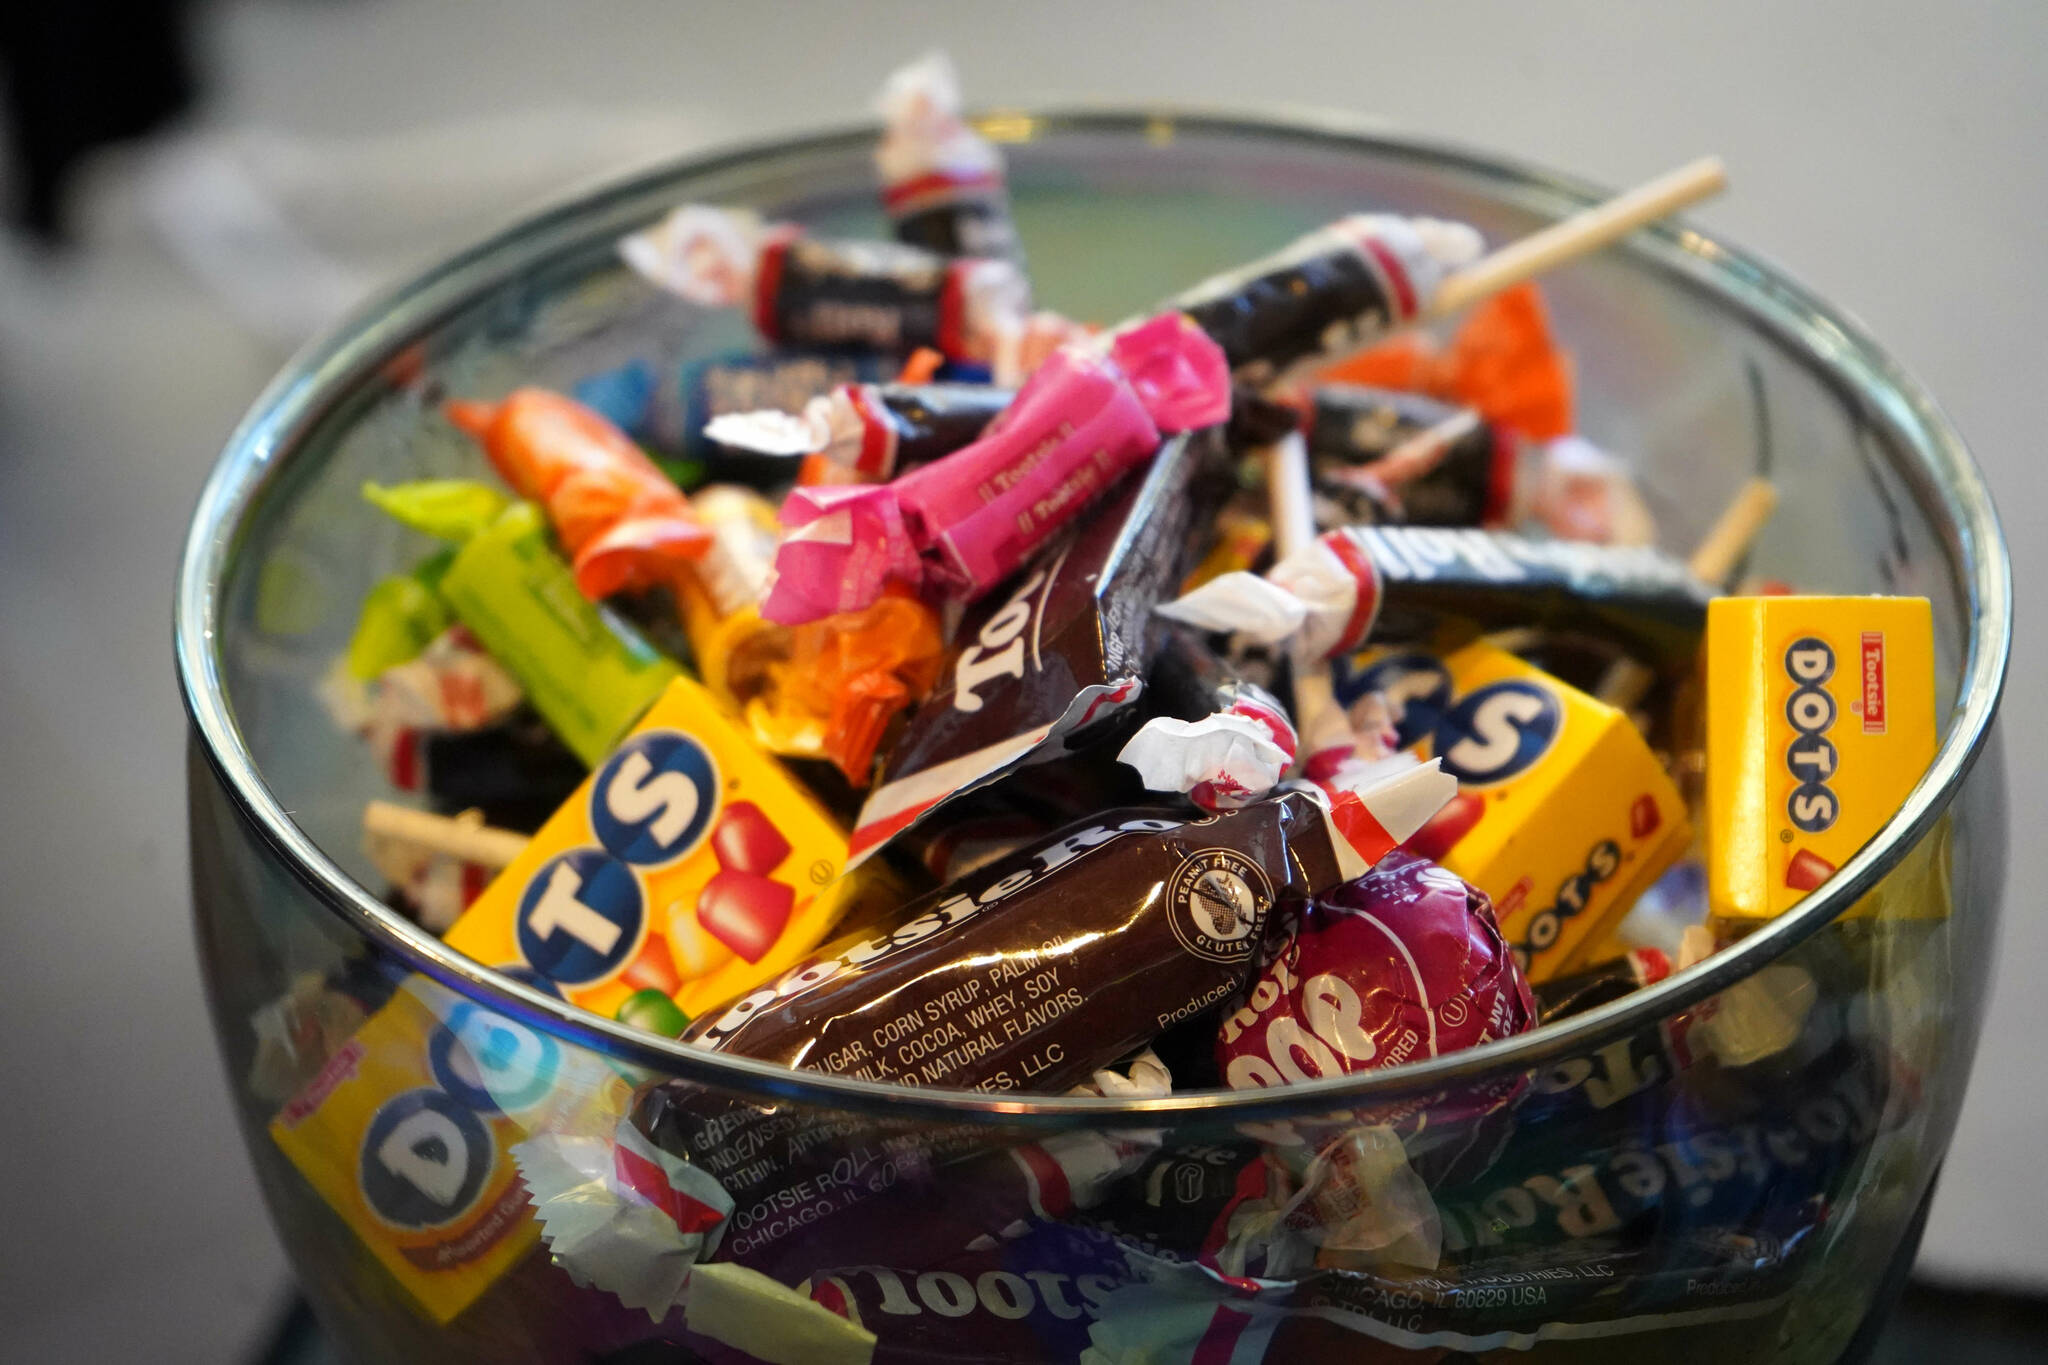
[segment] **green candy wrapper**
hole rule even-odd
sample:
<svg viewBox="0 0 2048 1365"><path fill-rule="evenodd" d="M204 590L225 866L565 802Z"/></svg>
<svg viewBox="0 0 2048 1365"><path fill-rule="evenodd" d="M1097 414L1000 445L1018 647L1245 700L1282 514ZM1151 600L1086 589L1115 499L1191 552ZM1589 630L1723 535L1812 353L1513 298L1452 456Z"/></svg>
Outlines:
<svg viewBox="0 0 2048 1365"><path fill-rule="evenodd" d="M551 547L541 510L531 503L513 503L461 548L440 583L441 596L490 653L521 684L531 702L569 748L590 766L602 759L680 670L616 615L588 601L577 589L570 567Z"/></svg>

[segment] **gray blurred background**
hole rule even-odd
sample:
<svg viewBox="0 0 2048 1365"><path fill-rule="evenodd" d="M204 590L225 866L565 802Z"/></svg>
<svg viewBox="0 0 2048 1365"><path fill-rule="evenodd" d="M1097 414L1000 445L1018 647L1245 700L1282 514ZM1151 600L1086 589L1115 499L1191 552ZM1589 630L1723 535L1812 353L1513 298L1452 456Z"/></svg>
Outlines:
<svg viewBox="0 0 2048 1365"><path fill-rule="evenodd" d="M2048 995L2031 978L2048 958L2048 928L2032 897L2048 859L2029 817L2048 800L2048 727L2037 709L2048 640L2035 609L2044 553L2048 203L2048 8L2037 3L1620 5L1364 4L714 5L241 0L188 6L193 99L160 131L80 160L48 226L64 239L0 232L0 747L11 773L0 844L13 946L0 974L0 1357L36 1362L249 1359L289 1296L288 1277L235 1137L199 991L185 884L181 718L168 653L170 582L186 516L215 451L244 407L297 343L367 292L573 185L716 143L862 117L885 69L937 44L949 48L977 105L1072 99L1318 106L1355 111L1620 185L1709 150L1726 156L1735 188L1697 218L1778 261L1869 324L1957 418L1997 490L2018 573L2019 637L2004 724L2016 826L1999 991L1917 1272L1933 1284L2048 1294L2048 1184L2036 1163L2048 1119ZM76 81L58 93L89 102L134 79L96 56L137 36L116 22L93 30L76 73L11 69L8 83ZM28 186L19 160L4 176L19 205Z"/></svg>

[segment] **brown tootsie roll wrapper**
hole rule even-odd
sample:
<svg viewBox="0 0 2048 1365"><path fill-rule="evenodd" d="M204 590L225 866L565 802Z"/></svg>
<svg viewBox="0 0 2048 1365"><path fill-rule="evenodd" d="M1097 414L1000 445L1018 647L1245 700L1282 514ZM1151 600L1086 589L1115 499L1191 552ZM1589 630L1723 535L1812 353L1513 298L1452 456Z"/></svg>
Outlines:
<svg viewBox="0 0 2048 1365"><path fill-rule="evenodd" d="M1096 815L1099 811L1157 804L1162 798L1147 791L1132 769L1117 760L1118 740L1138 728L1139 711L1151 711L1151 706L1124 709L1122 721L1110 721L1111 735L1105 741L1048 762L1030 764L948 803L930 819L921 822L887 846L891 865L920 891L948 884L999 858L1045 842L1061 828Z"/></svg>
<svg viewBox="0 0 2048 1365"><path fill-rule="evenodd" d="M843 944L692 1026L684 1038L705 1047L795 1066L911 1084L1056 1091L1077 1083L1176 1022L1231 997L1251 976L1262 929L1276 902L1304 900L1360 871L1322 805L1309 793L1290 792L1194 822L1170 811L1113 811L1066 830L1041 847L996 861L911 907L902 926L888 934Z"/></svg>
<svg viewBox="0 0 2048 1365"><path fill-rule="evenodd" d="M899 1265L871 1264L822 1271L809 1276L808 1291L811 1299L876 1334L873 1365L953 1365L990 1361L1073 1361L1083 1358L1098 1308L1107 1295L1133 1278L1117 1241L1104 1233L1057 1223L1037 1223L1019 1239L956 1255L936 1264Z"/></svg>
<svg viewBox="0 0 2048 1365"><path fill-rule="evenodd" d="M1102 723L1138 698L1160 634L1151 609L1178 585L1190 557L1190 530L1196 523L1204 463L1217 457L1221 435L1212 429L1173 438L1103 506L1049 546L1015 579L973 606L964 618L936 688L911 715L881 772L850 838L851 862L859 861L948 801L1023 765L1051 760L1102 735Z"/></svg>
<svg viewBox="0 0 2048 1365"><path fill-rule="evenodd" d="M629 1126L662 1154L670 1187L708 1207L716 1190L716 1219L700 1258L734 1262L792 1284L827 1267L869 1264L928 1266L1008 1238L1035 1222L1060 1219L1094 1204L1158 1146L1156 1131L1085 1129L1037 1137L976 1123L943 1126L821 1110L811 1106L769 1106L687 1082L672 1080L649 1086L636 1098ZM1155 1058L1140 1057L1127 1075L1106 1068L1074 1091L1144 1097L1166 1093L1166 1074Z"/></svg>
<svg viewBox="0 0 2048 1365"><path fill-rule="evenodd" d="M1646 1360L1672 1358L1674 1333L1686 1333L1686 1357L1743 1359L1774 1340L1786 1294L1809 1255L1806 1245L1750 1236L1732 1228L1704 1228L1654 1250L1595 1239L1551 1250L1490 1257L1455 1272L1422 1274L1320 1269L1294 1279L1247 1279L1224 1276L1208 1266L1162 1261L1133 1251L1128 1258L1137 1278L1102 1295L1090 1328L1091 1362L1226 1361L1233 1365L1319 1365L1323 1362L1385 1361Z"/></svg>

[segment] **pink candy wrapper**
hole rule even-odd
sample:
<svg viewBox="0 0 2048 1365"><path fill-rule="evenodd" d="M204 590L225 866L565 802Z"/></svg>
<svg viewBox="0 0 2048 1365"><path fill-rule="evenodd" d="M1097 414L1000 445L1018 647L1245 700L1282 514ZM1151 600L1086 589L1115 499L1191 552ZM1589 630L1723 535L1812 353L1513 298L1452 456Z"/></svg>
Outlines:
<svg viewBox="0 0 2048 1365"><path fill-rule="evenodd" d="M1488 897L1452 872L1404 853L1394 853L1365 875L1316 900L1293 942L1257 977L1246 1004L1224 1021L1217 1056L1232 1088L1264 1087L1382 1068L1458 1050L1525 1031L1537 1018L1533 995L1500 934Z"/></svg>
<svg viewBox="0 0 2048 1365"><path fill-rule="evenodd" d="M1229 412L1228 375L1217 347L1186 321L1167 315L1117 337L1108 357L1065 348L1039 369L980 441L883 486L797 488L783 505L782 520L791 531L777 557L776 578L762 607L765 618L790 625L870 605L892 579L919 593L928 589L968 602L995 586L1129 470L1156 452L1162 434L1219 423Z"/></svg>

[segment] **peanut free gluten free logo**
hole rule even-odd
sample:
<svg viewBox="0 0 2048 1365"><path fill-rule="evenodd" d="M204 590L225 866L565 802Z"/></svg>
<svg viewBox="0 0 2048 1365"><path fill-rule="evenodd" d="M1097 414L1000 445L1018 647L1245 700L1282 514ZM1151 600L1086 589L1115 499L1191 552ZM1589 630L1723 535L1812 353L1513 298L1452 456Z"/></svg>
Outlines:
<svg viewBox="0 0 2048 1365"><path fill-rule="evenodd" d="M1230 848L1210 848L1190 854L1175 871L1167 886L1168 918L1177 941L1191 954L1212 961L1232 964L1248 960L1255 946L1257 932L1273 899L1270 884L1263 870L1252 860Z"/></svg>

